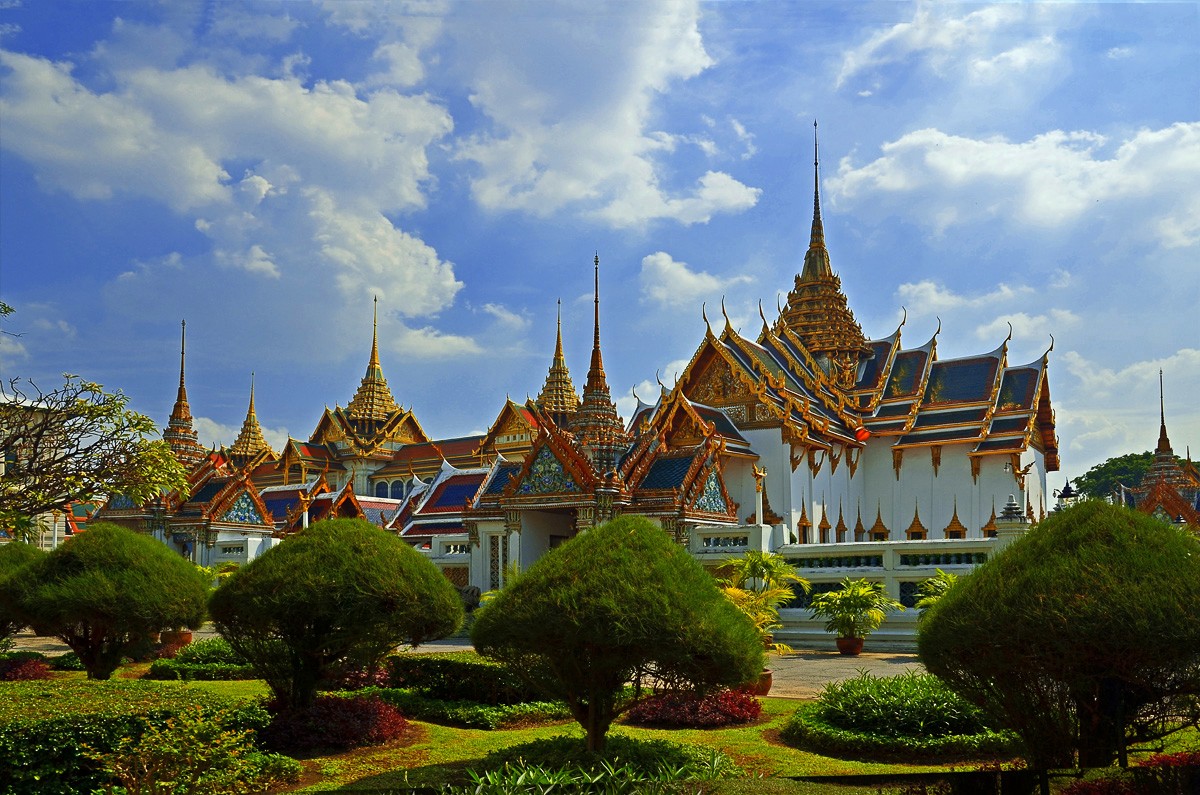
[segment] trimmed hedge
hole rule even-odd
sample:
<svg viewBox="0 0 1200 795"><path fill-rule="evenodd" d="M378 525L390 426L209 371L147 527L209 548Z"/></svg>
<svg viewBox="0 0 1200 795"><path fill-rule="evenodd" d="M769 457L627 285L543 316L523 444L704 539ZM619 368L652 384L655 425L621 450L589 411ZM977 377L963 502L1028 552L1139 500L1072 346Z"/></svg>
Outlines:
<svg viewBox="0 0 1200 795"><path fill-rule="evenodd" d="M499 729L527 723L570 719L571 715L565 704L558 702L532 701L516 704L485 704L464 700L442 700L429 697L409 689L371 687L354 692L364 696L376 696L395 707L408 718L446 725L491 730Z"/></svg>
<svg viewBox="0 0 1200 795"><path fill-rule="evenodd" d="M614 764L653 780L717 779L739 777L743 772L725 753L714 749L662 740L641 740L614 733L607 738L603 751L596 753L588 752L582 737L559 736L507 747L487 754L477 769L483 772L501 770L505 768L539 767L548 770L578 769L595 772Z"/></svg>
<svg viewBox="0 0 1200 795"><path fill-rule="evenodd" d="M229 643L220 637L212 637L193 641L181 647L173 659L178 663L195 664L209 664L248 665L249 661L235 651Z"/></svg>
<svg viewBox="0 0 1200 795"><path fill-rule="evenodd" d="M253 667L247 664L214 663L195 663L181 662L178 657L160 659L153 662L142 678L152 680L217 681L259 679Z"/></svg>
<svg viewBox="0 0 1200 795"><path fill-rule="evenodd" d="M701 697L688 693L667 693L644 699L633 706L626 715L626 722L636 725L658 725L676 727L715 727L750 722L758 718L761 712L761 704L754 696L743 690L721 689Z"/></svg>
<svg viewBox="0 0 1200 795"><path fill-rule="evenodd" d="M509 705L541 700L543 696L535 691L504 666L486 659L474 652L456 652L452 653L393 655L386 660L390 687L420 690L428 698L446 701L467 701L491 705Z"/></svg>
<svg viewBox="0 0 1200 795"><path fill-rule="evenodd" d="M317 751L341 751L356 747L379 744L399 737L407 731L408 723L396 708L376 695L355 695L349 696L323 695L318 697L310 708L299 711L288 710L282 702L275 701L267 707L272 714L271 723L259 733L263 744L273 750L291 754L307 754Z"/></svg>
<svg viewBox="0 0 1200 795"><path fill-rule="evenodd" d="M828 722L823 713L820 703L802 706L795 712L781 732L782 739L790 745L834 757L867 758L889 757L928 758L956 755L968 756L1013 754L1017 751L1017 739L1010 733L999 733L988 730L979 733L966 735L926 736L887 736L849 729L845 729Z"/></svg>
<svg viewBox="0 0 1200 795"><path fill-rule="evenodd" d="M212 715L222 710L229 712L228 730L258 730L268 724L269 716L258 703L229 701L207 692L178 686L136 681L83 681L57 680L50 682L18 682L0 686L0 781L7 782L5 792L14 795L66 795L97 790L108 782L98 763L85 756L82 745L101 755L116 750L124 737L139 737L147 724L161 725L187 708L199 708Z"/></svg>

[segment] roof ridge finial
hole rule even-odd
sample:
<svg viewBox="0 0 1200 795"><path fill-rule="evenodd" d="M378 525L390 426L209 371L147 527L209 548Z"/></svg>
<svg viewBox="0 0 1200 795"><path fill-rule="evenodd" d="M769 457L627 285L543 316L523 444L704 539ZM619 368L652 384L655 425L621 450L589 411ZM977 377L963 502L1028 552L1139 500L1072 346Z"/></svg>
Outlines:
<svg viewBox="0 0 1200 795"><path fill-rule="evenodd" d="M373 298L374 307L373 308L373 334L371 354L368 369L377 371L381 370L378 353L377 334L378 299L377 294Z"/></svg>
<svg viewBox="0 0 1200 795"><path fill-rule="evenodd" d="M1160 403L1160 433L1156 453L1161 453L1172 454L1172 449L1169 440L1165 423L1165 408L1163 382L1163 372L1161 367L1159 371Z"/></svg>
<svg viewBox="0 0 1200 795"><path fill-rule="evenodd" d="M599 275L599 260L597 251L594 258L594 343L591 362L592 368L603 372L600 344Z"/></svg>
<svg viewBox="0 0 1200 795"><path fill-rule="evenodd" d="M185 366L186 340L186 319L181 320L181 351L180 378L179 387L180 385L181 395L186 395L183 391L185 388Z"/></svg>
<svg viewBox="0 0 1200 795"><path fill-rule="evenodd" d="M819 155L818 128L817 119L814 120L814 212L810 238L810 248L824 247L823 222L821 216L819 190Z"/></svg>

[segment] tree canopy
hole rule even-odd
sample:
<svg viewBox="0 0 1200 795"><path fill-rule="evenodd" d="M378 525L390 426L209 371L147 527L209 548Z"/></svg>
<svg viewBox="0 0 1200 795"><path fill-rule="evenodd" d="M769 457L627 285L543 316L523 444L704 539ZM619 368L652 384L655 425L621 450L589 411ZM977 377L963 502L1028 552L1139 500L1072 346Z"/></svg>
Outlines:
<svg viewBox="0 0 1200 795"><path fill-rule="evenodd" d="M1149 451L1140 453L1131 453L1111 458L1094 466L1085 473L1075 478L1074 483L1075 488L1082 496L1097 499L1105 499L1119 490L1120 485L1130 488L1139 487L1154 462L1155 454Z"/></svg>
<svg viewBox="0 0 1200 795"><path fill-rule="evenodd" d="M1022 738L1031 764L1042 769L1073 765L1077 753L1080 766L1106 766L1123 757L1128 742L1154 739L1200 719L1200 541L1184 530L1149 516L1094 499L1055 513L953 587L926 612L919 631L919 654L927 669Z"/></svg>
<svg viewBox="0 0 1200 795"><path fill-rule="evenodd" d="M39 633L58 637L77 654L92 679L109 679L131 644L159 630L180 627L198 628L204 617L208 586L199 569L155 539L103 521L93 525L58 548L24 566L0 582L0 601L12 604L19 617Z"/></svg>
<svg viewBox="0 0 1200 795"><path fill-rule="evenodd" d="M712 577L684 550L648 519L634 516L616 519L579 535L544 556L478 611L471 638L479 653L502 662L548 696L566 702L575 720L586 730L588 750L600 751L611 722L633 702L625 686L644 675L699 690L718 685L739 685L758 678L764 659L760 635L750 620L722 595Z"/></svg>
<svg viewBox="0 0 1200 795"><path fill-rule="evenodd" d="M0 528L15 531L32 527L28 520L42 512L65 509L70 502L121 493L138 503L168 490L186 491L186 474L150 418L128 408L128 398L121 392L108 393L99 385L68 374L60 387L44 392L35 382L15 377L0 385L0 452L5 457L0 478Z"/></svg>
<svg viewBox="0 0 1200 795"><path fill-rule="evenodd" d="M211 595L210 610L217 629L233 648L252 663L280 701L297 710L312 705L320 680L333 666L343 663L372 666L401 643L417 644L452 634L463 622L463 606L457 591L434 564L397 537L359 518L320 521L284 541L233 574Z"/></svg>
<svg viewBox="0 0 1200 795"><path fill-rule="evenodd" d="M0 544L0 582L13 575L22 567L42 557L45 553L32 544L17 542ZM4 651L12 636L25 626L26 622L17 611L11 601L5 598L0 590L0 652Z"/></svg>

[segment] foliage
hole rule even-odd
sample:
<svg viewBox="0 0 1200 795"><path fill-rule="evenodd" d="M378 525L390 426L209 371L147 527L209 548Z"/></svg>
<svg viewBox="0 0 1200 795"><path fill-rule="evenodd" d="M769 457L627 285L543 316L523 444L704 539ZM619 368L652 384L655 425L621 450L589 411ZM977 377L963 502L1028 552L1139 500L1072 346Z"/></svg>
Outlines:
<svg viewBox="0 0 1200 795"><path fill-rule="evenodd" d="M411 718L444 725L491 730L529 723L561 720L572 717L563 702L532 701L513 704L487 704L464 700L440 700L408 689L392 688L367 688L358 692L363 695L377 695Z"/></svg>
<svg viewBox="0 0 1200 795"><path fill-rule="evenodd" d="M731 759L719 751L662 740L640 740L614 733L602 751L590 751L583 740L573 737L561 736L514 745L488 754L478 768L483 772L515 767L535 766L548 770L572 769L594 773L601 772L615 765L627 767L630 772L650 780L718 779L738 776L741 772Z"/></svg>
<svg viewBox="0 0 1200 795"><path fill-rule="evenodd" d="M129 795L220 795L263 792L278 784L298 780L302 768L296 761L277 754L262 754L256 748L252 731L227 728L228 720L223 710L214 713L192 706L169 718L162 725L150 725L137 737L123 737L112 750L102 751L86 749L85 754L119 781Z"/></svg>
<svg viewBox="0 0 1200 795"><path fill-rule="evenodd" d="M1142 514L1091 499L1050 516L947 593L924 617L918 641L922 663L962 696L1021 737L1032 766L1040 769L1073 765L1077 751L1081 766L1104 767L1123 754L1127 743L1163 737L1181 726L1200 723L1200 612L1200 541L1178 528Z"/></svg>
<svg viewBox="0 0 1200 795"><path fill-rule="evenodd" d="M212 664L243 665L248 662L246 658L235 651L227 641L219 637L213 637L195 640L181 648L173 659L174 662L184 664Z"/></svg>
<svg viewBox="0 0 1200 795"><path fill-rule="evenodd" d="M0 448L11 458L0 480L0 528L28 527L26 519L51 510L64 510L71 502L88 500L100 495L124 495L139 504L166 491L187 492L186 472L165 442L158 438L160 432L152 419L127 408L128 398L122 392L106 393L100 385L67 374L63 386L44 392L34 381L14 378L0 385Z"/></svg>
<svg viewBox="0 0 1200 795"><path fill-rule="evenodd" d="M8 682L17 681L42 680L51 678L50 665L39 655L35 657L30 657L17 654L9 654L0 659L0 681Z"/></svg>
<svg viewBox="0 0 1200 795"><path fill-rule="evenodd" d="M930 577L918 584L915 605L920 612L920 616L924 616L925 612L935 604L952 587L959 581L959 575L938 569L935 575Z"/></svg>
<svg viewBox="0 0 1200 795"><path fill-rule="evenodd" d="M891 677L878 677L864 671L854 678L830 683L824 686L818 698L820 713L827 722L838 727L888 737L936 737L977 734L989 728L981 711L958 696L935 676L913 672Z"/></svg>
<svg viewBox="0 0 1200 795"><path fill-rule="evenodd" d="M284 541L232 575L211 597L210 609L218 631L238 653L250 661L278 698L300 712L313 703L319 683L333 667L346 662L371 667L401 643L417 644L452 634L463 621L463 607L457 591L434 565L406 543L363 520L339 519L318 522Z"/></svg>
<svg viewBox="0 0 1200 795"><path fill-rule="evenodd" d="M1153 464L1155 453L1146 451L1141 453L1131 453L1111 458L1094 466L1085 473L1074 479L1074 487L1082 496L1094 499L1106 499L1119 492L1120 486L1135 488L1139 486Z"/></svg>
<svg viewBox="0 0 1200 795"><path fill-rule="evenodd" d="M86 670L82 662L75 652L67 652L67 653L54 657L49 658L48 661L52 669L56 671L82 671Z"/></svg>
<svg viewBox="0 0 1200 795"><path fill-rule="evenodd" d="M888 612L905 610L904 606L887 595L883 583L862 579L852 579L848 577L842 580L840 589L819 594L812 598L810 605L814 618L826 618L825 630L844 638L865 638L882 624Z"/></svg>
<svg viewBox="0 0 1200 795"><path fill-rule="evenodd" d="M305 754L320 750L341 750L386 742L404 734L409 725L396 708L376 695L357 695L353 696L321 695L310 705L302 709L294 709L284 702L273 702L267 706L272 715L271 723L259 733L265 747L292 754Z"/></svg>
<svg viewBox="0 0 1200 795"><path fill-rule="evenodd" d="M721 589L726 597L753 622L765 644L779 654L793 651L787 644L773 642L772 632L782 626L778 611L780 607L794 597L793 585L799 587L807 594L811 589L810 583L799 575L797 570L779 554L749 549L743 557L730 562L725 568L729 574L721 580Z"/></svg>
<svg viewBox="0 0 1200 795"><path fill-rule="evenodd" d="M485 704L515 704L538 700L541 694L510 669L494 661L486 659L475 652L457 652L453 653L395 655L387 658L388 686L395 688L411 688L419 690L425 697L447 701L467 701Z"/></svg>
<svg viewBox="0 0 1200 795"><path fill-rule="evenodd" d="M761 714L761 703L743 689L719 689L700 696L693 693L665 693L641 700L627 712L626 722L637 725L662 725L674 727L710 727L752 722Z"/></svg>
<svg viewBox="0 0 1200 795"><path fill-rule="evenodd" d="M649 519L633 516L616 519L579 535L546 554L513 583L477 611L471 638L479 653L506 664L551 699L564 701L587 734L588 749L599 752L611 722L631 703L624 686L646 675L701 690L717 685L739 685L760 674L764 652L758 631L721 593L699 564Z"/></svg>
<svg viewBox="0 0 1200 795"><path fill-rule="evenodd" d="M33 544L17 542L0 544L0 582L11 576L23 567L46 554ZM16 612L13 605L0 595L0 648L25 626L25 621Z"/></svg>
<svg viewBox="0 0 1200 795"><path fill-rule="evenodd" d="M947 756L975 756L1013 753L1015 738L1010 734L984 730L974 734L933 736L881 734L838 726L825 717L820 704L808 704L798 708L781 731L781 738L790 745L827 756L872 759L887 757L909 760L943 758Z"/></svg>
<svg viewBox="0 0 1200 795"><path fill-rule="evenodd" d="M58 637L76 653L92 679L108 679L132 643L162 628L181 626L198 627L203 621L207 586L193 565L154 539L109 523L98 523L0 583L0 601L10 600L21 617L39 633Z"/></svg>
<svg viewBox="0 0 1200 795"><path fill-rule="evenodd" d="M257 679L258 675L253 666L245 663L240 664L219 662L196 663L181 662L176 658L163 658L153 662L142 678L153 680L215 681L246 680Z"/></svg>
<svg viewBox="0 0 1200 795"><path fill-rule="evenodd" d="M1191 795L1200 789L1200 750L1170 754L1156 754L1140 762L1136 767L1120 769L1105 769L1096 775L1076 781L1061 790L1060 795Z"/></svg>
<svg viewBox="0 0 1200 795"><path fill-rule="evenodd" d="M117 748L123 737L138 738L147 725L162 725L169 718L195 706L207 716L221 715L220 723L227 731L257 729L267 724L268 714L253 702L234 706L208 692L155 683L132 681L97 682L74 680L7 683L0 690L0 781L7 782L7 792L17 795L64 795L94 791L109 779L99 765L84 754L84 744L95 753L107 753Z"/></svg>

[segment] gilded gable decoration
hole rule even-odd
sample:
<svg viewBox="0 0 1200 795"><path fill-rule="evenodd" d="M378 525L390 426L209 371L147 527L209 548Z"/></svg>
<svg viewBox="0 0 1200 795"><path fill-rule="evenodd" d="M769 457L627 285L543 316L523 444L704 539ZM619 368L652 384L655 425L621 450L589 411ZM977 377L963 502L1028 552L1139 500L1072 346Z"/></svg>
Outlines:
<svg viewBox="0 0 1200 795"><path fill-rule="evenodd" d="M696 509L713 513L728 513L728 505L715 469L710 471L705 481L703 489L695 504Z"/></svg>
<svg viewBox="0 0 1200 795"><path fill-rule="evenodd" d="M527 476L517 485L516 494L525 495L567 493L579 491L579 487L566 473L558 460L548 446L542 446L531 464Z"/></svg>
<svg viewBox="0 0 1200 795"><path fill-rule="evenodd" d="M936 444L930 446L931 462L935 478L938 475L941 462L941 458L942 446Z"/></svg>

